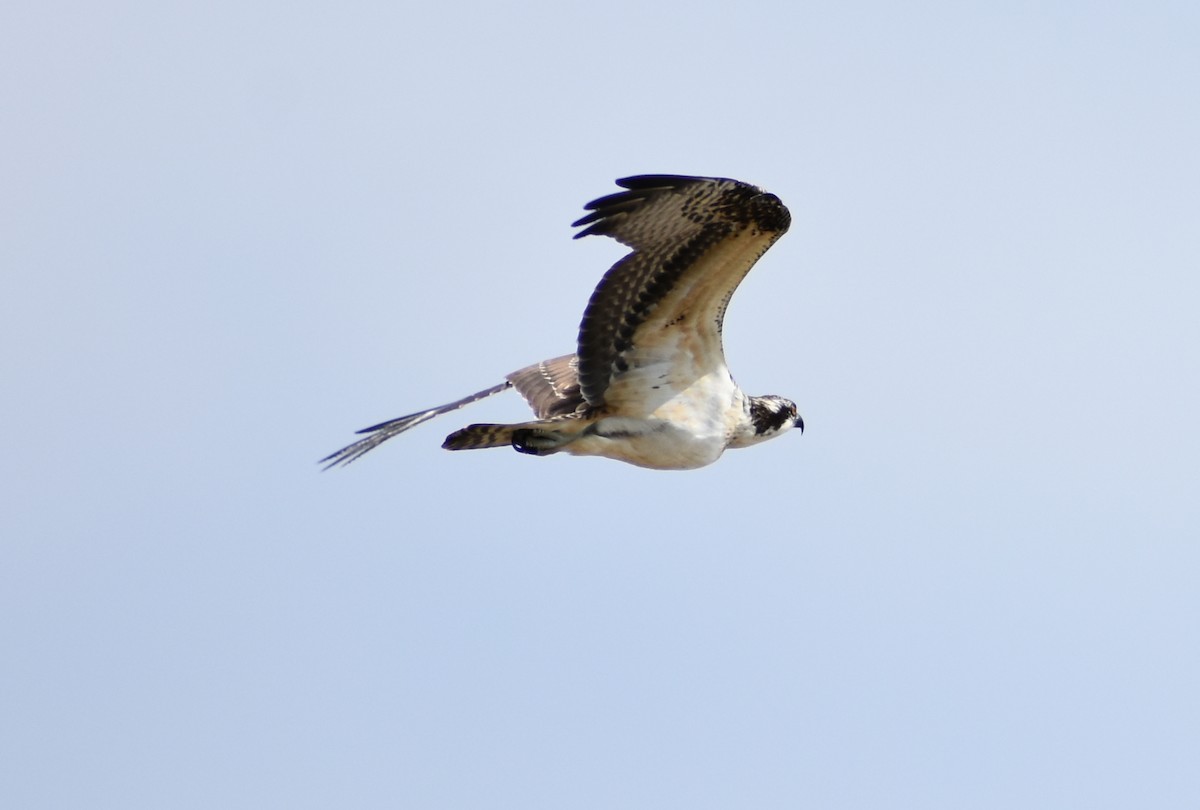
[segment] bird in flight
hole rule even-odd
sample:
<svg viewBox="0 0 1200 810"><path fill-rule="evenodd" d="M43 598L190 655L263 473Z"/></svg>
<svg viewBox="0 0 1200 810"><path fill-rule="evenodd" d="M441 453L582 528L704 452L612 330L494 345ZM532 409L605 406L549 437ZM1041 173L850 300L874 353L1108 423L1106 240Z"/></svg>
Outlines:
<svg viewBox="0 0 1200 810"><path fill-rule="evenodd" d="M359 430L365 437L321 460L327 468L350 463L388 439L433 418L514 387L530 405L537 419L515 424L473 424L449 435L442 446L452 451L506 446L531 455L567 454L605 457L652 469L693 469L715 462L726 449L748 447L805 425L793 401L777 396L746 396L727 369L722 342L723 319L730 297L754 264L789 227L791 215L776 195L732 179L646 174L616 181L623 191L594 200L574 226L587 226L574 236L606 235L633 249L603 276L582 316L575 353L546 360L508 374L504 382L455 401Z"/></svg>

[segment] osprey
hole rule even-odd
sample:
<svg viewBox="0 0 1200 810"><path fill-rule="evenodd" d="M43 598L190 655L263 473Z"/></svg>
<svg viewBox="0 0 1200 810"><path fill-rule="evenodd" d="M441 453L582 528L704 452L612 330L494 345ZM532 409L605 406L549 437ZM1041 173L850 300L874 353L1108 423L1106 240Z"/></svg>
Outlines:
<svg viewBox="0 0 1200 810"><path fill-rule="evenodd" d="M723 317L733 292L758 259L789 227L791 215L776 195L732 179L646 174L616 181L625 190L592 201L574 226L588 226L574 236L606 235L633 249L602 277L583 314L575 353L547 360L508 374L502 383L449 403L361 429L366 437L322 459L328 467L348 464L388 439L430 419L514 387L530 405L537 420L515 424L473 424L449 435L442 447L457 450L510 446L520 452L541 456L557 453L606 457L653 469L693 469L715 462L726 449L753 445L804 425L793 401L777 396L748 396L740 390L727 368L722 345Z"/></svg>

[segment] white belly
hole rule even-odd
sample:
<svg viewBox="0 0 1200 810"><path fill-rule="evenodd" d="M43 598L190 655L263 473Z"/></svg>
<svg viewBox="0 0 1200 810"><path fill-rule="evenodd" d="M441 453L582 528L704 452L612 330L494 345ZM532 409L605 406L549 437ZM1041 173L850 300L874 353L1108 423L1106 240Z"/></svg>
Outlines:
<svg viewBox="0 0 1200 810"><path fill-rule="evenodd" d="M672 470L695 469L712 463L720 457L726 446L724 439L696 436L667 422L653 423L643 419L636 425L613 425L608 423L614 422L625 423L629 421L619 417L596 423L596 432L581 437L563 447L563 452L575 455L601 456L652 469ZM626 427L636 428L637 433L627 432Z"/></svg>
<svg viewBox="0 0 1200 810"><path fill-rule="evenodd" d="M672 392L661 388L657 400L641 411L649 411L648 415L612 415L598 419L582 436L563 447L563 451L575 455L593 455L606 457L653 469L695 469L715 462L726 448L734 426L744 415L744 396L723 369L695 380L685 390ZM626 404L626 410L638 411Z"/></svg>

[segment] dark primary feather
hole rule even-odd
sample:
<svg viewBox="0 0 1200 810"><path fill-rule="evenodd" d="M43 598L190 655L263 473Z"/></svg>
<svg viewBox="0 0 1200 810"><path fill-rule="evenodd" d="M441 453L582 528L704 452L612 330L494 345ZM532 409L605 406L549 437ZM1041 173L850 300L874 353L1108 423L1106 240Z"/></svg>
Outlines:
<svg viewBox="0 0 1200 810"><path fill-rule="evenodd" d="M790 225L790 214L778 198L754 186L731 179L649 174L616 181L625 191L602 197L586 205L590 212L573 224L587 227L575 236L607 235L634 249L606 273L589 301L581 323L578 344L580 390L589 405L599 407L613 378L625 371L625 354L634 346L638 329L690 269L703 268L703 258L719 244L749 230L753 236L773 234L766 244L747 240L746 255L733 268L739 275L713 288L726 298L716 303L719 323L725 301L757 258Z"/></svg>
<svg viewBox="0 0 1200 810"><path fill-rule="evenodd" d="M321 459L318 463L327 465L323 469L347 465L385 441L422 423L438 416L458 409L484 398L501 392L511 387L512 383L507 380L505 382L444 405L383 422L357 431L357 433L369 435Z"/></svg>

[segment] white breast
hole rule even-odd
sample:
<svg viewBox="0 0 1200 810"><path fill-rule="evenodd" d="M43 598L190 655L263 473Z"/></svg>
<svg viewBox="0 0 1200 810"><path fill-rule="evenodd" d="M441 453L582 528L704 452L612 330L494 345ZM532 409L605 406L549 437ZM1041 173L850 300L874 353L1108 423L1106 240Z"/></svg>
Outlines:
<svg viewBox="0 0 1200 810"><path fill-rule="evenodd" d="M583 436L563 447L565 452L575 455L598 455L653 469L693 469L711 464L721 456L737 424L744 419L745 398L726 371L707 374L682 386L667 376L656 389L652 387L641 408L633 407L634 402L626 401L620 413L598 419ZM645 368L633 373L652 370Z"/></svg>

